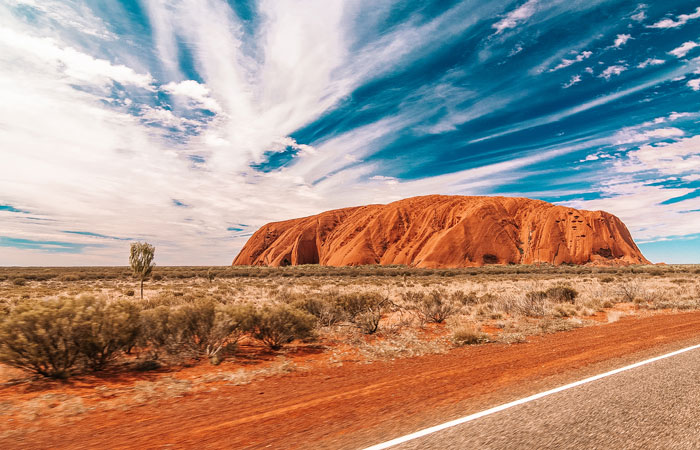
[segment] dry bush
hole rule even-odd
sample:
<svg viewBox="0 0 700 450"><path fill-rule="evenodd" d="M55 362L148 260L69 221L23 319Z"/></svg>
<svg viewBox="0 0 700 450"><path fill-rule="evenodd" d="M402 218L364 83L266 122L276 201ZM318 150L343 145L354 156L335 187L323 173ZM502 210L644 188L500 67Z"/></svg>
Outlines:
<svg viewBox="0 0 700 450"><path fill-rule="evenodd" d="M355 325L366 334L373 334L378 330L380 321L389 304L388 298L375 292L357 292L337 296L335 300L335 305L344 312L348 320Z"/></svg>
<svg viewBox="0 0 700 450"><path fill-rule="evenodd" d="M530 291L523 296L518 294L502 295L498 302L498 308L508 314L522 315L528 317L541 317L547 315L550 311L550 303L547 298L546 294L542 291Z"/></svg>
<svg viewBox="0 0 700 450"><path fill-rule="evenodd" d="M123 351L129 351L135 344L140 334L139 309L133 302L116 302L108 305L106 301L88 297L76 299L76 306L82 312L73 332L75 341L86 366L93 370L100 370L113 360Z"/></svg>
<svg viewBox="0 0 700 450"><path fill-rule="evenodd" d="M558 303L574 303L578 295L577 291L569 286L559 285L560 286L551 287L545 291L546 296L551 300Z"/></svg>
<svg viewBox="0 0 700 450"><path fill-rule="evenodd" d="M490 342L490 337L488 334L481 332L477 326L473 323L462 320L456 320L449 323L451 334L451 340L454 346L460 346L471 345Z"/></svg>
<svg viewBox="0 0 700 450"><path fill-rule="evenodd" d="M52 378L64 378L69 376L80 356L80 349L76 341L75 331L82 318L83 306L74 299L61 298L48 301L30 301L20 304L4 317L0 326L0 361L8 365Z"/></svg>
<svg viewBox="0 0 700 450"><path fill-rule="evenodd" d="M479 303L479 299L474 291L468 293L464 291L458 290L453 292L450 296L451 301L463 305L474 305Z"/></svg>
<svg viewBox="0 0 700 450"><path fill-rule="evenodd" d="M190 304L184 305L175 311L174 325L182 330L181 338L185 347L189 348L195 356L207 356L213 364L218 364L221 360L222 350L232 351L243 333L252 329L255 321L255 311L252 305L221 305L210 299L203 299Z"/></svg>
<svg viewBox="0 0 700 450"><path fill-rule="evenodd" d="M304 339L313 336L314 327L316 320L312 315L285 304L279 304L271 306L266 306L257 312L253 320L253 337L261 341L272 349L276 350L281 348L285 344L291 342L295 339Z"/></svg>
<svg viewBox="0 0 700 450"><path fill-rule="evenodd" d="M420 292L406 292L403 296L404 301L411 306L409 307L415 308L420 317L426 322L441 323L454 314L456 309L450 295L443 289L435 289L427 294Z"/></svg>
<svg viewBox="0 0 700 450"><path fill-rule="evenodd" d="M146 348L149 352L149 359L158 360L163 356L163 353L170 355L180 355L185 347L186 335L181 322L182 318L176 309L163 305L142 311L140 319L142 332L139 338L139 347Z"/></svg>
<svg viewBox="0 0 700 450"><path fill-rule="evenodd" d="M617 287L617 293L624 301L629 302L633 302L639 296L641 292L641 288L640 283L636 280L632 279L621 283Z"/></svg>
<svg viewBox="0 0 700 450"><path fill-rule="evenodd" d="M339 294L326 292L319 294L302 294L293 296L287 295L288 303L296 308L304 311L316 317L320 326L331 326L346 319L346 315L342 308L333 300Z"/></svg>

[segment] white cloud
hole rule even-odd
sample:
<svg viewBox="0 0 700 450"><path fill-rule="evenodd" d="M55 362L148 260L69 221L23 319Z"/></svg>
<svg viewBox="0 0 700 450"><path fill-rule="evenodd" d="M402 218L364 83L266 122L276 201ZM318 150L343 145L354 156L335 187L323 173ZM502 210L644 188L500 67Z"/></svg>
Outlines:
<svg viewBox="0 0 700 450"><path fill-rule="evenodd" d="M618 48L626 44L628 40L632 39L630 34L618 34L614 42L614 47Z"/></svg>
<svg viewBox="0 0 700 450"><path fill-rule="evenodd" d="M623 65L614 65L606 68L606 69L598 76L607 79L608 81L611 77L620 75L623 72L627 70L627 66Z"/></svg>
<svg viewBox="0 0 700 450"><path fill-rule="evenodd" d="M700 45L700 44L692 41L688 41L679 46L668 53L678 58L682 58L686 56L686 54L692 50Z"/></svg>
<svg viewBox="0 0 700 450"><path fill-rule="evenodd" d="M580 82L581 81L581 77L580 75L576 75L572 77L569 82L568 82L563 85L563 88L568 88Z"/></svg>
<svg viewBox="0 0 700 450"><path fill-rule="evenodd" d="M268 0L259 1L255 37L250 36L225 2L186 0L171 2L160 0L146 3L154 39L153 52L118 52L126 43L84 45L87 39L24 24L0 6L0 69L0 156L2 201L50 219L54 222L31 224L17 215L2 221L3 236L94 244L96 238L62 234L60 230L72 229L150 241L156 245L158 264L227 264L246 237L232 237L225 228L244 221L249 229L270 221L306 215L333 208L391 200L428 193L486 194L496 186L520 178L529 166L567 153L587 149L591 141L542 147L512 159L446 175L406 181L380 175L386 169L373 163L372 155L400 130L417 130L443 108L451 111L446 118L435 123L433 131L454 129L460 124L523 99L528 94L518 85L479 99L476 86L459 85L448 78L417 92L390 117L314 142L314 148L292 138L300 127L312 123L369 80L417 61L484 17L494 17L498 2L465 2L432 20L404 23L358 49L350 38L353 6L318 0L300 1ZM97 241L105 247L90 247L81 255L44 256L40 252L0 251L0 264L73 263L124 264L128 241ZM553 122L658 84L662 77L516 124L501 132ZM267 174L250 168L251 163L264 162L269 152L280 152L290 147L296 150L295 161ZM186 43L199 77L195 82L179 71L178 43ZM571 53L570 47L554 54L545 67L552 67L565 56L577 62L590 57L592 52ZM378 2L372 14L387 14L393 5ZM516 27L530 18L521 12L510 17ZM161 128L198 131L173 137ZM589 40L576 44L577 52L592 44ZM173 198L187 204L187 208L173 206ZM511 22L504 22L497 33L509 30ZM114 95L116 82L127 87ZM204 107L216 113L213 117L198 110ZM475 101L459 110L464 99Z"/></svg>
<svg viewBox="0 0 700 450"><path fill-rule="evenodd" d="M499 34L508 29L514 28L534 15L537 10L537 6L538 0L528 0L528 1L509 13L500 21L492 25L492 28L497 29L496 34Z"/></svg>
<svg viewBox="0 0 700 450"><path fill-rule="evenodd" d="M194 80L186 80L178 83L171 82L161 87L165 92L191 99L198 105L213 112L221 112L221 107L214 99L210 97L210 91L206 86L201 84Z"/></svg>
<svg viewBox="0 0 700 450"><path fill-rule="evenodd" d="M70 47L59 46L54 39L34 37L19 33L9 28L0 28L0 47L4 47L5 59L13 55L18 55L29 64L36 68L47 69L77 81L91 83L97 85L106 85L114 82L148 89L152 89L153 77L149 74L139 74L130 68L123 65L115 65L106 60L95 58Z"/></svg>
<svg viewBox="0 0 700 450"><path fill-rule="evenodd" d="M642 142L660 138L664 139L683 136L684 132L678 128L672 127L658 128L644 131L640 131L639 127L629 127L619 131L615 136L614 141L615 145L621 145ZM643 127L651 125L646 123L641 126ZM654 123L662 123L660 122L651 122Z"/></svg>
<svg viewBox="0 0 700 450"><path fill-rule="evenodd" d="M71 29L90 36L108 40L115 40L117 37L110 31L104 21L94 15L91 9L83 3L70 1L40 0L5 0L9 6L22 8L24 10L31 10L33 19L40 23L44 21L56 23L63 27Z"/></svg>
<svg viewBox="0 0 700 450"><path fill-rule="evenodd" d="M691 113L686 113L688 112L680 113L674 112L669 115L668 119L672 121L680 118L691 117L695 116L697 114Z"/></svg>
<svg viewBox="0 0 700 450"><path fill-rule="evenodd" d="M668 205L663 203L670 199L684 196L694 191L694 189L682 188L669 188L661 186L652 186L622 176L603 184L600 189L603 198L586 201L582 200L563 202L568 206L591 210L602 210L612 212L622 220L629 228L635 241L653 241L669 236L683 236L697 233L697 223L700 223L700 212L695 211L700 209L700 198L688 199Z"/></svg>
<svg viewBox="0 0 700 450"><path fill-rule="evenodd" d="M394 177L384 176L378 175L376 176L372 176L369 180L379 181L383 182L388 185L395 185L399 183L398 179Z"/></svg>
<svg viewBox="0 0 700 450"><path fill-rule="evenodd" d="M641 69L645 68L648 66L662 65L666 62L665 60L653 58L649 58L644 61L640 63L637 67Z"/></svg>
<svg viewBox="0 0 700 450"><path fill-rule="evenodd" d="M646 12L642 10L642 11L632 15L630 18L635 21L640 22L644 21L646 18Z"/></svg>
<svg viewBox="0 0 700 450"><path fill-rule="evenodd" d="M606 153L600 152L596 153L585 156L587 157L578 161L581 162L585 162L594 161L602 159L611 159L615 157L611 155Z"/></svg>
<svg viewBox="0 0 700 450"><path fill-rule="evenodd" d="M562 59L560 63L549 71L552 72L565 68L589 58L593 53L590 51L584 51L576 55L575 59L565 59L567 58Z"/></svg>
<svg viewBox="0 0 700 450"><path fill-rule="evenodd" d="M168 128L173 128L181 131L185 129L186 126L197 127L203 125L196 121L181 117L176 116L172 111L162 108L155 108L148 106L141 106L139 116L145 123L154 124Z"/></svg>
<svg viewBox="0 0 700 450"><path fill-rule="evenodd" d="M644 145L637 150L628 153L628 160L620 162L618 168L622 172L656 171L666 175L676 175L686 173L696 173L700 172L700 135L682 139L670 143L664 142L656 144L650 144Z"/></svg>
<svg viewBox="0 0 700 450"><path fill-rule="evenodd" d="M696 91L700 90L700 78L696 79L688 80L687 85L690 87L695 91Z"/></svg>
<svg viewBox="0 0 700 450"><path fill-rule="evenodd" d="M694 13L690 14L682 14L677 16L676 20L670 19L671 18L664 19L653 24L648 26L650 28L658 28L662 29L667 28L674 28L679 27L684 25L691 20L700 18L700 7L698 7Z"/></svg>
<svg viewBox="0 0 700 450"><path fill-rule="evenodd" d="M522 44L518 43L512 48L508 55L510 57L514 56L521 52L522 52L523 48Z"/></svg>

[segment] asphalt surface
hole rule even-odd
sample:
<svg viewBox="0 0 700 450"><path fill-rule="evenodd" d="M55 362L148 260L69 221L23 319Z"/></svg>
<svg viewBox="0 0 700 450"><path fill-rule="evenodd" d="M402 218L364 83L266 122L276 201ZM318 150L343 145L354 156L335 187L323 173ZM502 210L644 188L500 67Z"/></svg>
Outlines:
<svg viewBox="0 0 700 450"><path fill-rule="evenodd" d="M400 450L415 449L608 449L700 449L700 348L564 391L521 405L393 447Z"/></svg>

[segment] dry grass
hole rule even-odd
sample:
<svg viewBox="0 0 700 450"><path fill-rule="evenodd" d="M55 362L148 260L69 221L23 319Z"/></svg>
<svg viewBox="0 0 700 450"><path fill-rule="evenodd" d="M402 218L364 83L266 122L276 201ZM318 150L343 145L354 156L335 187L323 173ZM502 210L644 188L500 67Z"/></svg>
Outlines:
<svg viewBox="0 0 700 450"><path fill-rule="evenodd" d="M138 285L125 267L65 268L0 268L0 319L24 301L90 295L112 301L134 302L145 308L183 306L206 298L224 305L251 303L260 306L284 303L297 307L309 299L316 299L319 306L315 346L323 351L326 364L340 364L344 361L366 361L387 360L448 351L451 346L497 342L511 344L523 342L531 335L564 331L598 322L615 322L625 315L667 310L700 309L700 266L661 266L609 268L562 266L492 266L481 268L439 270L387 267L332 268L315 266L281 268L181 267L156 267L152 278L145 283L143 301L133 294ZM237 361L250 356L239 351L209 372L186 381L172 377L167 370L155 378L117 389L94 387L94 394L103 399L100 407L108 408L157 402L164 398L185 395L216 383L246 384L258 379L302 370L292 355L281 356L269 364L236 365ZM0 414L19 415L28 420L40 414L67 417L83 414L92 409L78 397L52 397L50 392L22 405L0 401ZM369 336L343 312L334 309L346 295L380 296L384 300L377 329ZM116 370L131 371L145 352L137 353ZM562 286L577 292L575 298L563 293ZM438 295L440 303L422 301Z"/></svg>

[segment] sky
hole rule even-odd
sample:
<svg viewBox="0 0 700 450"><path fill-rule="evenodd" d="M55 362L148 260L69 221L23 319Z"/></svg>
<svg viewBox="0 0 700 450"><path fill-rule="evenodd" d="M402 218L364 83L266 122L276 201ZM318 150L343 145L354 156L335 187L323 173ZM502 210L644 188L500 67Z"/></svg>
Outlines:
<svg viewBox="0 0 700 450"><path fill-rule="evenodd" d="M0 265L127 265L129 243L138 240L155 244L158 265L229 265L249 236L264 223L315 214L328 209L392 201L416 195L439 194L526 196L576 208L607 211L622 218L645 255L654 262L700 264L700 3L687 1L639 2L607 0L430 1L384 0L144 0L112 1L0 0Z"/></svg>

